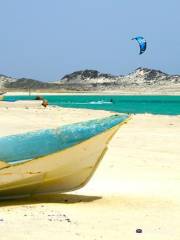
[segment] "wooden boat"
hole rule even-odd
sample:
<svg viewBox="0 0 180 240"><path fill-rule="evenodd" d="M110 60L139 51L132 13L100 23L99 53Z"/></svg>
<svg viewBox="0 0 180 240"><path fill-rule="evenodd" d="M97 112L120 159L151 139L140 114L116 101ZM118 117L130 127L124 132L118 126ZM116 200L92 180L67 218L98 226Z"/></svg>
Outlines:
<svg viewBox="0 0 180 240"><path fill-rule="evenodd" d="M93 174L104 154L107 148L107 144L118 129L120 125L126 122L129 116L125 114L123 115L114 115L102 119L98 119L80 123L68 125L54 129L49 129L15 135L0 137L0 199L22 197L37 193L62 192L71 191L80 188L86 184Z"/></svg>

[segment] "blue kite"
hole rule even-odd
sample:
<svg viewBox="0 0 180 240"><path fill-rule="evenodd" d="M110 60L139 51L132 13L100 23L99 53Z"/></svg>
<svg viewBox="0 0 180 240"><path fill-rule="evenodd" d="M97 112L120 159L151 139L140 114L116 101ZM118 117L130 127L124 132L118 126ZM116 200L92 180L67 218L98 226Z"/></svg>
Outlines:
<svg viewBox="0 0 180 240"><path fill-rule="evenodd" d="M140 55L145 52L147 47L147 43L145 39L143 37L139 36L138 37L132 38L132 40L136 40L138 42L140 49L140 54L139 52Z"/></svg>

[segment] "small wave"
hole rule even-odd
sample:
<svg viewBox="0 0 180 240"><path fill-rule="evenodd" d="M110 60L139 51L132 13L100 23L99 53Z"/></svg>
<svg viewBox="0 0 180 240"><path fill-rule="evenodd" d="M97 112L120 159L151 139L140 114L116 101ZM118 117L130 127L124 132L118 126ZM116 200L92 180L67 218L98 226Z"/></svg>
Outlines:
<svg viewBox="0 0 180 240"><path fill-rule="evenodd" d="M66 104L81 105L85 105L89 104L93 105L102 104L112 104L112 102L106 101L92 101L88 102L62 102L62 104Z"/></svg>
<svg viewBox="0 0 180 240"><path fill-rule="evenodd" d="M89 102L89 104L112 104L112 102L106 101L93 101Z"/></svg>

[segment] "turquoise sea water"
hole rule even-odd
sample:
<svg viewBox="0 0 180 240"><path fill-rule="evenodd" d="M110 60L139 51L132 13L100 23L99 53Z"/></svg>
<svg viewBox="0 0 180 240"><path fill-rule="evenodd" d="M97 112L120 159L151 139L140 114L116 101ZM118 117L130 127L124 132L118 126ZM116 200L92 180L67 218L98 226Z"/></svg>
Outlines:
<svg viewBox="0 0 180 240"><path fill-rule="evenodd" d="M122 96L113 96L109 95L103 96L86 96L78 95L74 96L70 95L57 96L44 96L45 99L47 99L50 105L55 105L65 107L81 108L98 109L109 110L118 112L133 113L148 113L168 115L180 115L180 96ZM34 96L7 96L4 100L10 101L21 100L34 99Z"/></svg>

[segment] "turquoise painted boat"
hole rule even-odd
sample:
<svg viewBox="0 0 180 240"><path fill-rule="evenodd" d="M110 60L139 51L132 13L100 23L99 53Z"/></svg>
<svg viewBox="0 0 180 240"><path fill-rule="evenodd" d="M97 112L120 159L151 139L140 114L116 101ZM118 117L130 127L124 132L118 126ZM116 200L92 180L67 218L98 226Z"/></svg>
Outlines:
<svg viewBox="0 0 180 240"><path fill-rule="evenodd" d="M101 119L94 120L68 125L54 129L49 129L15 135L0 137L0 199L13 197L25 196L38 193L61 192L65 192L74 190L84 186L93 174L96 168L107 148L108 143L121 124L125 123L128 120L129 116L125 114L121 115L114 115Z"/></svg>

